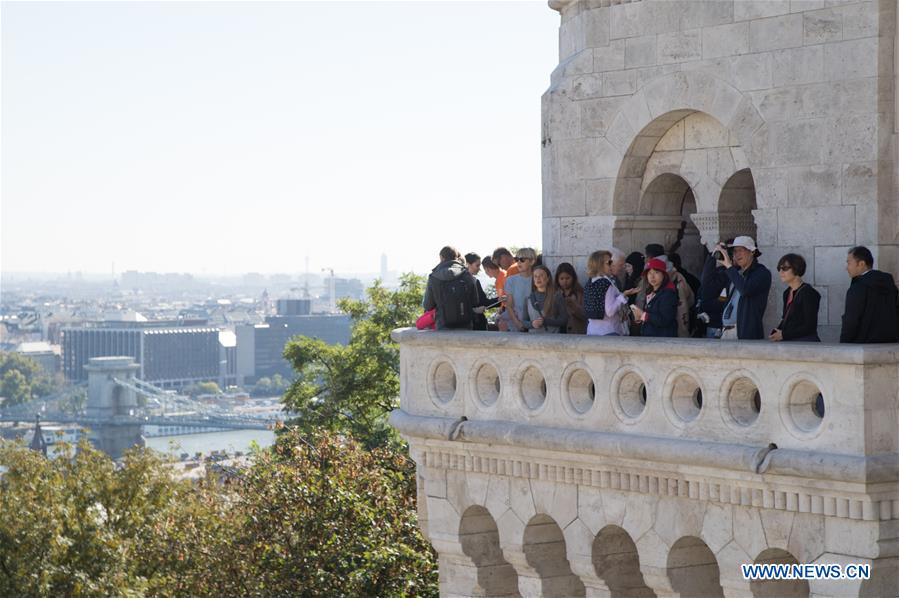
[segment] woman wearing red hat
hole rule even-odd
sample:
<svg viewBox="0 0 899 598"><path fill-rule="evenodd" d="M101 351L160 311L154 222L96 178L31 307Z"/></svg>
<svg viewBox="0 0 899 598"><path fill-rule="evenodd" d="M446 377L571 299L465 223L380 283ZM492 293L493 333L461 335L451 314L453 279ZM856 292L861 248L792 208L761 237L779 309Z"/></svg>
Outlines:
<svg viewBox="0 0 899 598"><path fill-rule="evenodd" d="M660 259L651 259L646 264L643 274L651 290L647 295L643 309L636 306L630 306L638 323L642 323L640 335L648 337L678 337L677 316L678 296L674 285L671 281L667 272L667 265Z"/></svg>

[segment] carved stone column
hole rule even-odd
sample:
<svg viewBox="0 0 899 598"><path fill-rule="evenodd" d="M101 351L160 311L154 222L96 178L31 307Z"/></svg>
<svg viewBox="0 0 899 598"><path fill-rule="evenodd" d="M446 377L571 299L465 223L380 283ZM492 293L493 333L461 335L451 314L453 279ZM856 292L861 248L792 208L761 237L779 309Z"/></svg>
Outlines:
<svg viewBox="0 0 899 598"><path fill-rule="evenodd" d="M719 241L742 235L749 235L756 238L756 226L752 213L729 213L708 212L694 214L690 216L700 233L700 241L711 251Z"/></svg>

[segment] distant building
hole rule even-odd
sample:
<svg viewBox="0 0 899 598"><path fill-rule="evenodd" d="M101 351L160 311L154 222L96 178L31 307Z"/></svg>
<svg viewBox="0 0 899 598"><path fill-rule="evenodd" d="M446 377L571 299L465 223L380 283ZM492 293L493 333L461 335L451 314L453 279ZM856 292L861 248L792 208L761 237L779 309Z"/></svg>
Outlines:
<svg viewBox="0 0 899 598"><path fill-rule="evenodd" d="M349 279L336 277L334 283L336 299L344 298L348 298L360 300L364 298L365 292L365 288L361 280L354 278ZM330 293L326 285L322 299L330 299Z"/></svg>
<svg viewBox="0 0 899 598"><path fill-rule="evenodd" d="M279 316L303 316L310 315L311 311L311 299L278 299L276 304L277 314Z"/></svg>
<svg viewBox="0 0 899 598"><path fill-rule="evenodd" d="M59 372L61 363L59 346L53 346L46 342L25 342L18 345L15 352L31 359L37 363L43 369L46 374L52 376Z"/></svg>
<svg viewBox="0 0 899 598"><path fill-rule="evenodd" d="M94 323L79 327L63 328L62 353L63 371L67 380L78 382L87 380L87 373L83 368L91 357L131 356L140 366L138 377L163 388L180 388L198 382L236 380L236 347L223 345L218 328L201 325L181 325L177 322L110 322ZM234 365L232 373L228 374L229 349Z"/></svg>
<svg viewBox="0 0 899 598"><path fill-rule="evenodd" d="M351 317L344 315L301 315L297 316L274 316L266 318L266 324L244 325L236 327L237 343L237 376L240 383L246 384L253 383L261 377L270 377L276 374L291 378L293 374L292 366L283 358L284 348L290 338L301 335L320 339L329 344L345 344L349 342Z"/></svg>

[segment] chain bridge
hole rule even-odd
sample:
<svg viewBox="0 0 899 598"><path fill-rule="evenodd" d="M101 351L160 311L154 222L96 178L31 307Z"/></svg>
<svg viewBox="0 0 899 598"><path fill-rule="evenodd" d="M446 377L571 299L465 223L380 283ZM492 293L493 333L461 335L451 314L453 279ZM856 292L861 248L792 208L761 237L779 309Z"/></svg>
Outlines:
<svg viewBox="0 0 899 598"><path fill-rule="evenodd" d="M60 423L77 423L89 429L91 442L114 458L120 457L124 450L135 445L143 445L142 427L147 425L229 429L270 429L278 420L270 416L254 417L232 415L215 406L164 390L136 377L139 366L131 357L95 357L85 367L88 373L86 407L80 412L63 411L59 406L64 393L4 410L0 414L0 421L7 422L33 421L37 417L44 421Z"/></svg>

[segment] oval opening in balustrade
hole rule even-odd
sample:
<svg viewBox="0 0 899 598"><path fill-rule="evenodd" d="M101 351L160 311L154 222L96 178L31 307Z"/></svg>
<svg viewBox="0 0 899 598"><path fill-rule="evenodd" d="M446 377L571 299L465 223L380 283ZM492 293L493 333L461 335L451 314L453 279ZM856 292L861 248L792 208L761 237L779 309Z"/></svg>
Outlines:
<svg viewBox="0 0 899 598"><path fill-rule="evenodd" d="M591 375L586 369L575 369L568 378L566 389L567 399L572 409L579 414L587 413L592 407L595 401L595 385Z"/></svg>
<svg viewBox="0 0 899 598"><path fill-rule="evenodd" d="M639 417L645 408L647 401L647 390L645 382L639 374L634 371L630 371L622 376L617 386L617 392L612 393L618 406L625 417L632 419Z"/></svg>
<svg viewBox="0 0 899 598"><path fill-rule="evenodd" d="M687 374L682 374L676 378L675 382L671 387L670 395L668 399L670 402L670 406L677 418L684 422L694 421L700 414L702 407L702 390L695 378Z"/></svg>
<svg viewBox="0 0 899 598"><path fill-rule="evenodd" d="M806 380L802 380L793 386L788 399L788 411L793 424L801 431L807 433L815 432L820 427L825 411L825 400L823 394L816 384Z"/></svg>
<svg viewBox="0 0 899 598"><path fill-rule="evenodd" d="M750 426L758 419L762 404L760 392L754 382L750 378L742 377L732 382L726 394L727 408L729 413L735 422L742 426Z"/></svg>
<svg viewBox="0 0 899 598"><path fill-rule="evenodd" d="M536 366L529 366L522 372L519 384L519 389L521 397L525 405L528 409L533 411L538 409L542 406L546 399L547 393L547 387L545 379L541 371Z"/></svg>
<svg viewBox="0 0 899 598"><path fill-rule="evenodd" d="M494 405L501 394L502 386L499 374L494 366L488 363L483 363L477 370L475 377L475 389L476 397L481 404L488 407Z"/></svg>
<svg viewBox="0 0 899 598"><path fill-rule="evenodd" d="M430 384L430 388L433 398L442 403L447 403L455 397L457 383L455 371L452 365L446 361L442 361L433 369Z"/></svg>

